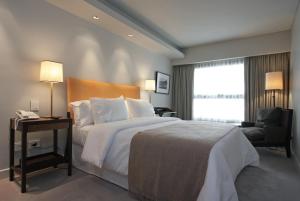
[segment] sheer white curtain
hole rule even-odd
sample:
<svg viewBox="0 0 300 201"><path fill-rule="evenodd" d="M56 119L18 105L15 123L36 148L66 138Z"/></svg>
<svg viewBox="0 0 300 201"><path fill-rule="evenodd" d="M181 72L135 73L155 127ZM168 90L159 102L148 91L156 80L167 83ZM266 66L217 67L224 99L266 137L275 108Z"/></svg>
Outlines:
<svg viewBox="0 0 300 201"><path fill-rule="evenodd" d="M219 122L238 123L244 120L244 59L241 58L237 59L232 59L200 63L195 65L194 78L194 87L193 110L193 119L198 120L215 121Z"/></svg>

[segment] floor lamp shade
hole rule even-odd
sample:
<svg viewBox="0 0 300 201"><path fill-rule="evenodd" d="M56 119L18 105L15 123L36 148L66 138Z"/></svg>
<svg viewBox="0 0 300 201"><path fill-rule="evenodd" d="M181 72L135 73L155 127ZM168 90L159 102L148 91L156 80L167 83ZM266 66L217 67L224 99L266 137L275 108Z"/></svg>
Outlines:
<svg viewBox="0 0 300 201"><path fill-rule="evenodd" d="M271 90L273 94L272 96L273 100L273 107L275 107L275 91L278 90L283 90L283 72L267 72L265 76L265 90Z"/></svg>
<svg viewBox="0 0 300 201"><path fill-rule="evenodd" d="M282 90L283 88L283 73L281 72L268 72L267 74L266 72L265 86L265 90Z"/></svg>
<svg viewBox="0 0 300 201"><path fill-rule="evenodd" d="M55 83L59 83L63 82L63 64L50 61L43 61L41 62L40 75L40 81L50 83L51 89L51 108L50 106L51 116L49 117L55 118L59 118L53 116L53 84Z"/></svg>

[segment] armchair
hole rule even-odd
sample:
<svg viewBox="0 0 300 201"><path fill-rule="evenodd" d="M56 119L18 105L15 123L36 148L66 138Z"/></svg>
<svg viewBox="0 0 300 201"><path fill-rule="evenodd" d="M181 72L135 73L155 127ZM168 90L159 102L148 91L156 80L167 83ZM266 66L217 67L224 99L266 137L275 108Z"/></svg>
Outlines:
<svg viewBox="0 0 300 201"><path fill-rule="evenodd" d="M242 131L252 144L257 147L285 147L288 159L291 155L290 144L292 128L293 109L272 108L274 109L259 109L257 113L257 122L242 122L241 127Z"/></svg>

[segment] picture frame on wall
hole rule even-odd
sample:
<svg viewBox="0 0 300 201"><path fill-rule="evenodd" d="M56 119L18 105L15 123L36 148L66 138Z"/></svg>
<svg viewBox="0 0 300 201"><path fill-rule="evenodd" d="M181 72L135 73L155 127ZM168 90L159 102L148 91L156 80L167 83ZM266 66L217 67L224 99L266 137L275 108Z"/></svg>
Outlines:
<svg viewBox="0 0 300 201"><path fill-rule="evenodd" d="M169 94L170 88L170 76L171 75L167 74L157 71L156 74L156 91L155 91L156 93L165 94Z"/></svg>

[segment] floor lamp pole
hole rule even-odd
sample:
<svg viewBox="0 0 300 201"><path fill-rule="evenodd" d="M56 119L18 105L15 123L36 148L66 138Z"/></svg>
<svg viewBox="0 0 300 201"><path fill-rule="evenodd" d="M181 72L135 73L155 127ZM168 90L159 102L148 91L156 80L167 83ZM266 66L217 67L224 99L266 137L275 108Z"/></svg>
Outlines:
<svg viewBox="0 0 300 201"><path fill-rule="evenodd" d="M272 94L273 104L274 109L275 107L275 90L272 90Z"/></svg>

